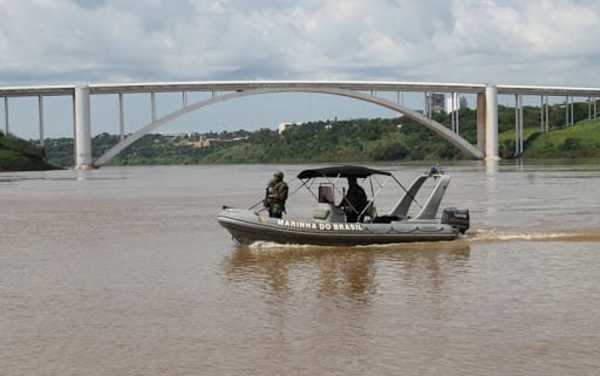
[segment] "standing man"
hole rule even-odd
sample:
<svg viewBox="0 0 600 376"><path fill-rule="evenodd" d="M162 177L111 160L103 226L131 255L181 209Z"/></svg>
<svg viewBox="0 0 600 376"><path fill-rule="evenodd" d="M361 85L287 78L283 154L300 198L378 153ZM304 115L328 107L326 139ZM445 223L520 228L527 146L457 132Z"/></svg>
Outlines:
<svg viewBox="0 0 600 376"><path fill-rule="evenodd" d="M284 173L280 171L274 174L266 190L266 196L264 202L264 206L269 212L269 216L273 218L282 218L282 216L285 211L285 205L288 195L288 187L284 180Z"/></svg>

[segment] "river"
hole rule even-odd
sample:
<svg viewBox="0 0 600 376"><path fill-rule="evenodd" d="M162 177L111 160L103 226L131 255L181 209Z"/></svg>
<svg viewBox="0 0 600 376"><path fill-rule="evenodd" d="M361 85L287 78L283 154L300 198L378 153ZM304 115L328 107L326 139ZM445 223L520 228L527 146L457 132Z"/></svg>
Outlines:
<svg viewBox="0 0 600 376"><path fill-rule="evenodd" d="M345 248L260 245L239 248L215 220L222 204L246 207L257 201L274 169L282 169L289 178L306 166L202 166L105 168L89 172L62 171L0 174L0 375L272 375L287 374L400 375L599 375L600 369L600 168L597 162L552 162L524 164L509 162L487 167L476 161L443 166L453 179L443 206L469 207L473 228L465 238L452 242ZM430 166L416 163L383 165L407 183ZM301 191L290 199L290 215L309 213L310 195ZM394 190L382 196L381 208L394 202Z"/></svg>

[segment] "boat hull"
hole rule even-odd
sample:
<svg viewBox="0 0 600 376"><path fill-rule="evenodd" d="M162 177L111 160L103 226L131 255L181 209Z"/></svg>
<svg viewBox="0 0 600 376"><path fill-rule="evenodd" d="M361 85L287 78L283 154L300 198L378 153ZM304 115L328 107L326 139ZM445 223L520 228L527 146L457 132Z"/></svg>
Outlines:
<svg viewBox="0 0 600 376"><path fill-rule="evenodd" d="M366 224L320 223L308 221L282 220L261 216L251 211L235 209L225 209L218 217L219 224L229 231L234 239L243 244L249 244L259 241L273 242L283 244L339 245L363 245L431 241L442 241L453 240L458 237L459 231L451 226L442 224L438 221L432 221L413 223L409 221L400 221L387 224Z"/></svg>

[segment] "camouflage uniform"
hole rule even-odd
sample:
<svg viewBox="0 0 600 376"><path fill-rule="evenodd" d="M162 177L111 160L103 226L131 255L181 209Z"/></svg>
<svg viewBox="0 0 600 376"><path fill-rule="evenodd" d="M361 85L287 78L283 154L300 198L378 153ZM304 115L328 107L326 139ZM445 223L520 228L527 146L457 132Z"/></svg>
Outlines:
<svg viewBox="0 0 600 376"><path fill-rule="evenodd" d="M266 197L264 201L264 206L269 212L269 216L275 218L281 218L285 210L285 203L287 199L288 193L288 188L287 184L283 180L283 173L279 172L274 175L267 188Z"/></svg>

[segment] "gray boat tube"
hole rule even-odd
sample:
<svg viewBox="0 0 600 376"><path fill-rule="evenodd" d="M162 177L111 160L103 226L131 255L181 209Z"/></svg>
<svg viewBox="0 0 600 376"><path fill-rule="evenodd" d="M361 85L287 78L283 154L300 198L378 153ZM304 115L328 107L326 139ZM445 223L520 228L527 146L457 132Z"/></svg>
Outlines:
<svg viewBox="0 0 600 376"><path fill-rule="evenodd" d="M249 210L226 208L218 215L218 222L231 233L232 237L241 244L251 244L258 241L272 242L284 244L341 245L358 245L381 244L423 241L455 240L458 236L460 231L450 225L428 221L397 221L386 224L364 223L326 223L289 219L277 219L268 217Z"/></svg>

